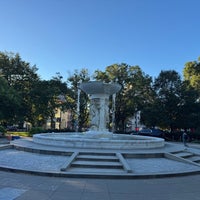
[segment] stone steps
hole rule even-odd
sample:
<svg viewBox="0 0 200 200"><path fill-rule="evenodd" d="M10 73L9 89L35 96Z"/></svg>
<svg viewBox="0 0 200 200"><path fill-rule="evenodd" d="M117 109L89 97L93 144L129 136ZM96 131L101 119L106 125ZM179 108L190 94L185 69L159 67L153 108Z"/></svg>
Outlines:
<svg viewBox="0 0 200 200"><path fill-rule="evenodd" d="M101 155L97 155L99 156L93 155L78 155L77 158L77 160L93 161L99 161L97 160L102 161L118 161L118 158L116 156L112 156L108 155L109 156Z"/></svg>
<svg viewBox="0 0 200 200"><path fill-rule="evenodd" d="M190 159L188 160L195 162L200 163L200 156L193 156L187 159Z"/></svg>
<svg viewBox="0 0 200 200"><path fill-rule="evenodd" d="M115 168L123 169L123 165L121 163L117 162L112 162L106 161L108 162L102 161L88 161L82 160L84 161L79 161L75 160L77 161L72 162L71 167L77 167L81 168L79 167L88 168L112 168L116 169Z"/></svg>
<svg viewBox="0 0 200 200"><path fill-rule="evenodd" d="M89 171L91 169L89 168L104 169L122 169L123 171L123 166L120 162L116 154L112 153L107 153L89 152L82 152L78 154L76 158L71 164L71 168L88 168Z"/></svg>
<svg viewBox="0 0 200 200"><path fill-rule="evenodd" d="M63 168L61 168L61 171L82 171L90 173L92 173L92 171L96 171L104 173L110 173L112 169L113 170L117 173L129 173L132 171L126 162L123 156L119 153L89 152L74 152L71 156L67 161Z"/></svg>
<svg viewBox="0 0 200 200"><path fill-rule="evenodd" d="M175 155L183 158L187 158L193 156L194 154L189 152L181 151L182 152L175 153Z"/></svg>
<svg viewBox="0 0 200 200"><path fill-rule="evenodd" d="M186 150L182 151L172 153L173 155L182 159L183 159L188 162L193 163L199 166L200 164L200 155L190 152Z"/></svg>

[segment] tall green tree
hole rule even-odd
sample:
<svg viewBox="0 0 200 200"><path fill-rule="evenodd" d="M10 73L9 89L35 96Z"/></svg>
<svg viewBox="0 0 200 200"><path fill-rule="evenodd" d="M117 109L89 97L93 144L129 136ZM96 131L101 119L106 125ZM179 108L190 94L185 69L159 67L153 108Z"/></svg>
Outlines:
<svg viewBox="0 0 200 200"><path fill-rule="evenodd" d="M86 82L90 81L90 76L87 69L82 69L81 71L75 70L74 74L68 77L68 84L71 90L71 92L67 97L69 103L70 101L71 110L73 114L73 121L74 127L76 130L78 126L79 131L82 131L82 129L89 126L89 108L88 110L89 103L89 99L87 94L83 92L80 92L80 96L79 113L77 113L78 92L79 86L82 82Z"/></svg>
<svg viewBox="0 0 200 200"><path fill-rule="evenodd" d="M191 86L188 82L189 81L183 81L182 87L181 90L181 96L180 111L178 121L178 127L186 129L192 128L196 128L200 127L199 123L200 119L200 102L198 101L199 95L198 91Z"/></svg>
<svg viewBox="0 0 200 200"><path fill-rule="evenodd" d="M157 97L156 101L156 106L158 106L158 109L156 109L158 115L160 119L158 125L162 127L168 128L172 128L170 129L173 130L173 128L177 127L177 120L179 117L180 113L181 99L181 95L182 83L180 75L174 70L169 70L167 71L161 71L158 77L155 79L154 84L154 89L156 93Z"/></svg>
<svg viewBox="0 0 200 200"><path fill-rule="evenodd" d="M50 120L51 118L51 128L54 129L55 127L55 113L58 108L64 111L67 109L66 103L67 104L66 96L69 91L69 90L66 83L62 81L62 77L60 76L56 76L49 80L41 80L37 81L32 89L30 94L32 107L31 114L29 118L34 126L43 126L49 118Z"/></svg>
<svg viewBox="0 0 200 200"><path fill-rule="evenodd" d="M151 85L152 79L141 70L139 66L131 66L124 63L120 63L122 64L114 64L106 68L105 72L100 71L96 71L94 77L98 80L99 80L107 82L115 82L119 83L122 87L122 88L116 95L116 105L115 122L117 130L124 132L126 131L126 125L129 121L130 118L134 116L134 115L137 111L142 109L144 104L145 104L149 101L151 101L151 96L152 90Z"/></svg>
<svg viewBox="0 0 200 200"><path fill-rule="evenodd" d="M194 61L188 62L186 63L183 71L184 79L184 80L188 81L189 84L199 92L200 95L200 56L198 60L199 61Z"/></svg>
<svg viewBox="0 0 200 200"><path fill-rule="evenodd" d="M16 54L5 52L0 52L0 71L2 75L6 80L9 86L13 88L21 99L21 100L20 104L22 109L21 110L18 114L18 118L21 122L25 121L29 121L28 116L30 116L31 110L32 108L30 95L29 95L35 83L35 82L39 80L39 77L37 73L36 73L38 69L34 66L29 66L31 65L27 62L23 61L18 53Z"/></svg>
<svg viewBox="0 0 200 200"><path fill-rule="evenodd" d="M21 109L21 99L18 94L13 88L9 86L6 80L6 79L1 76L0 77L0 123L2 123L4 125L8 125L9 123L13 123L17 121L17 118Z"/></svg>
<svg viewBox="0 0 200 200"><path fill-rule="evenodd" d="M200 56L199 59L196 61L191 61L186 63L184 69L183 68L184 82L185 93L184 94L185 98L182 98L186 100L185 101L183 113L185 114L184 119L188 119L184 121L187 128L190 127L191 129L191 127L195 128L200 127L199 123L200 117Z"/></svg>

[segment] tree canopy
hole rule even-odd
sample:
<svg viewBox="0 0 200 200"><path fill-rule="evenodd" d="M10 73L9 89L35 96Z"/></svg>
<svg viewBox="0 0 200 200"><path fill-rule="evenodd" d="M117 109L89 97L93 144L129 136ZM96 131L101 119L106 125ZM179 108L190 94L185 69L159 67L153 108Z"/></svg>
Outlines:
<svg viewBox="0 0 200 200"><path fill-rule="evenodd" d="M122 88L116 95L116 108L115 119L116 129L119 131L125 131L126 129L126 125L128 122L130 117L134 115L137 111L141 109L144 103L151 100L151 83L152 79L141 70L139 66L131 66L124 63L120 64L115 64L107 67L105 71L105 72L100 71L96 71L94 77L98 80L104 81L107 82L115 82L119 83L122 87Z"/></svg>
<svg viewBox="0 0 200 200"><path fill-rule="evenodd" d="M6 93L1 92L0 97L2 99L1 103L4 108L0 110L3 112L2 117L7 124L10 123L10 119L15 119L14 123L22 123L25 121L31 122L34 126L38 126L45 122L46 120L54 114L54 110L58 105L58 101L57 97L62 94L64 95L68 92L66 83L62 83L62 77L60 76L54 77L50 80L46 81L41 80L37 72L37 66L32 66L27 62L23 61L19 55L20 54L6 53L0 52L0 71L1 79L2 85L1 83L2 90L6 91ZM12 114L13 117L8 117ZM58 106L61 106L60 102ZM7 113L11 113L10 115Z"/></svg>
<svg viewBox="0 0 200 200"><path fill-rule="evenodd" d="M91 76L87 69L77 70L67 78L67 82L63 81L63 77L58 73L49 80L42 80L37 72L38 68L34 65L22 60L19 54L4 52L0 52L0 124L18 123L26 121L30 122L34 126L43 126L49 118L53 126L55 114L57 108L63 110L70 110L72 114L72 122L75 128L79 123L79 129L87 128L89 124L89 98L84 92L80 92L80 109L78 114L77 104L79 84L85 82L92 80L103 81L107 83L111 83L115 82L121 85L121 89L116 95L115 121L116 127L116 131L122 132L126 131L127 125L131 123L130 119L139 111L141 111L141 119L142 123L149 127L153 127L158 126L163 128L167 128L172 130L178 128L198 128L200 117L200 60L187 62L183 70L183 81L180 74L174 70L161 71L159 75L153 80L151 76L145 74L139 66L132 66L125 63L111 65L106 67L105 71L98 70ZM110 97L110 122L112 117L112 100Z"/></svg>

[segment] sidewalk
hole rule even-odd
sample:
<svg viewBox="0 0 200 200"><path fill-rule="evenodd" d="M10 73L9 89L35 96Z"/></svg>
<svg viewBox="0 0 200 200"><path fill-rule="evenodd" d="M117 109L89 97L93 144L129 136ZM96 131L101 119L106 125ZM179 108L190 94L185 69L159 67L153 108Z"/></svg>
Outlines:
<svg viewBox="0 0 200 200"><path fill-rule="evenodd" d="M200 194L199 185L200 175L179 177L156 179L135 179L131 180L103 179L56 178L54 177L42 177L23 174L0 172L0 199L5 200L134 200L172 200L199 200Z"/></svg>

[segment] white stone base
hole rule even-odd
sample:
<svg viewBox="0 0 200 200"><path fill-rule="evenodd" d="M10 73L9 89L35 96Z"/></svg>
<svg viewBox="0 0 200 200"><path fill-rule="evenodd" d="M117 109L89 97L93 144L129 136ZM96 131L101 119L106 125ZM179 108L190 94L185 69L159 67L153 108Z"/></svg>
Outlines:
<svg viewBox="0 0 200 200"><path fill-rule="evenodd" d="M33 140L35 143L47 145L64 147L71 148L83 148L90 149L88 148L101 149L143 149L156 148L163 147L165 144L164 139L160 138L151 137L143 136L130 135L116 134L108 134L104 133L100 134L85 133L40 133L42 134L37 134L33 136Z"/></svg>

